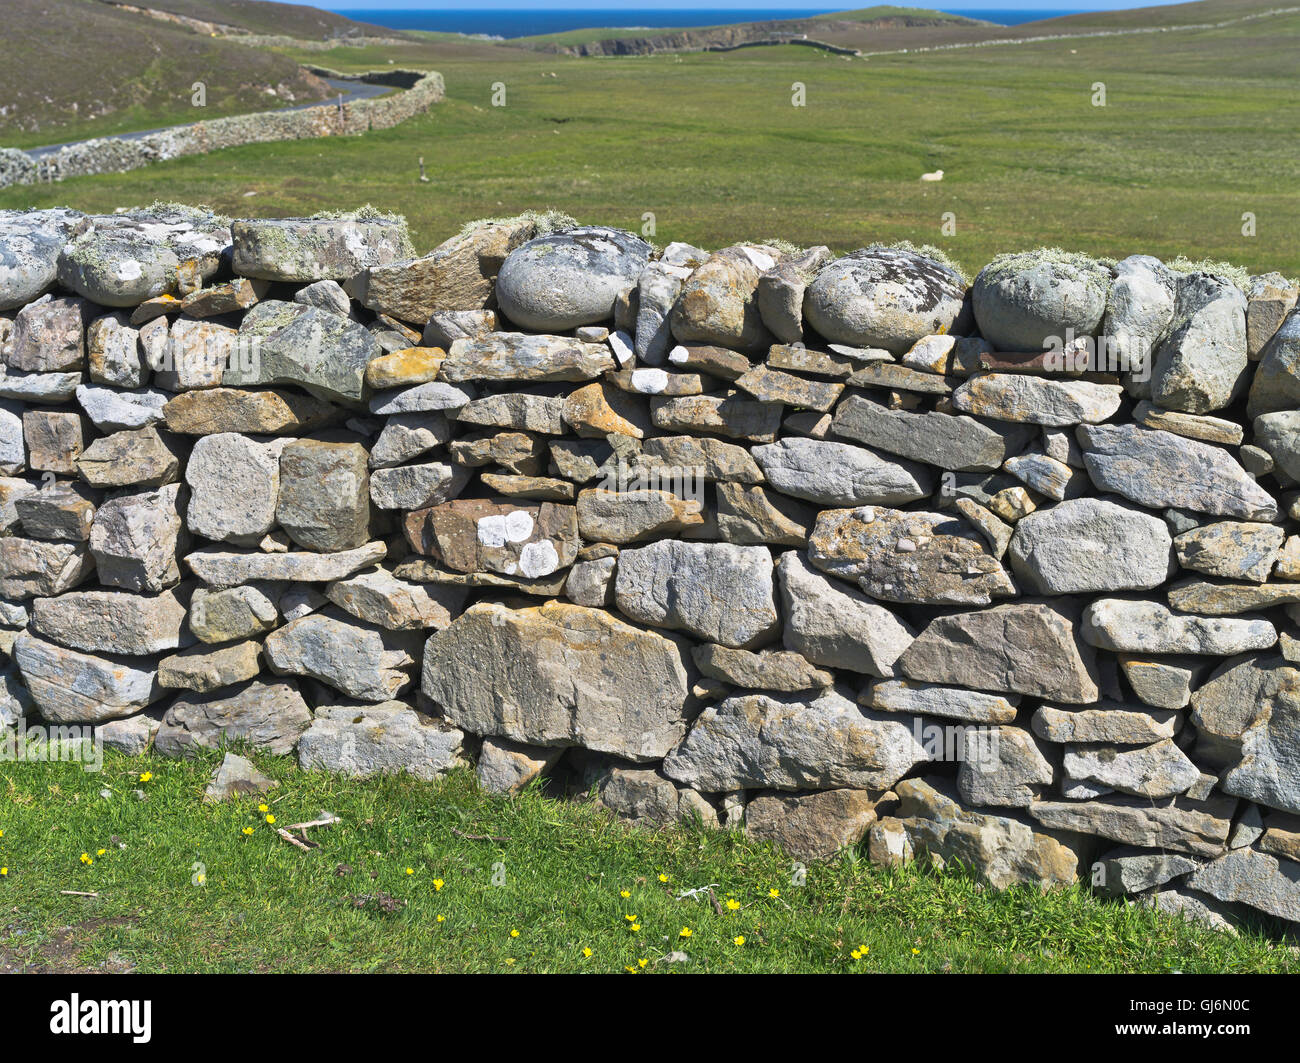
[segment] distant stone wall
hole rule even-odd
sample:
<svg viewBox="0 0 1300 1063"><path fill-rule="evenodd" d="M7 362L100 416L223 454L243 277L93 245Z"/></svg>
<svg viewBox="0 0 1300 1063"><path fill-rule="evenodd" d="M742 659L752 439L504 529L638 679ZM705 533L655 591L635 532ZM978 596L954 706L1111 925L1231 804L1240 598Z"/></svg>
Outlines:
<svg viewBox="0 0 1300 1063"><path fill-rule="evenodd" d="M479 223L417 258L401 221L372 215L235 222L179 207L99 217L56 211L0 214L0 652L0 736L11 749L61 725L62 738L175 756L237 742L351 776L403 770L428 779L470 760L485 788L511 791L539 777L650 827L692 818L774 842L802 861L861 845L873 861L961 863L993 886L1086 884L1228 930L1248 915L1300 919L1300 322L1295 281L1139 256L1115 263L1052 250L998 257L971 284L934 249L874 246L848 255L742 243L714 252L540 215Z"/></svg>
<svg viewBox="0 0 1300 1063"><path fill-rule="evenodd" d="M345 78L406 89L394 95L343 103L341 107L326 102L310 108L239 115L175 127L134 139L104 138L73 144L37 158L13 149L0 149L0 187L60 180L71 177L131 170L154 162L247 144L341 135L353 135L393 126L427 110L444 98L444 81L438 72L387 70L355 75L327 71L328 77Z"/></svg>

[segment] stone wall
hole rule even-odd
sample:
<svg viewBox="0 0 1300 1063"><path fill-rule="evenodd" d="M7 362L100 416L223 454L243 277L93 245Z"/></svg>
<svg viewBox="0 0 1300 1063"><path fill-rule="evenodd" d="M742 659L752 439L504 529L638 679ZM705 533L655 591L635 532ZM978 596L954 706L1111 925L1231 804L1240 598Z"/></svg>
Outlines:
<svg viewBox="0 0 1300 1063"><path fill-rule="evenodd" d="M327 102L308 108L239 115L170 128L135 138L109 137L74 143L37 158L17 149L0 149L0 187L62 180L69 177L132 170L155 162L247 144L340 135L354 135L395 125L429 109L444 98L444 81L438 72L387 70L355 75L317 69L326 76L404 88L402 92L377 98L344 102L341 107Z"/></svg>
<svg viewBox="0 0 1300 1063"><path fill-rule="evenodd" d="M0 517L0 648L5 652L0 720L32 742L51 724L123 749L177 756L235 741L349 775L401 770L428 778L470 760L484 786L508 792L541 777L558 793L584 793L645 826L695 818L775 842L803 861L861 844L874 862L961 862L994 886L1089 884L1229 929L1247 912L1300 922L1300 491L1300 315L1294 281L1144 257L1109 263L1053 250L998 257L969 282L933 249L875 246L847 255L746 243L711 252L541 214L478 223L417 258L401 221L373 214L238 222L175 206L101 217L58 211L0 214Z"/></svg>

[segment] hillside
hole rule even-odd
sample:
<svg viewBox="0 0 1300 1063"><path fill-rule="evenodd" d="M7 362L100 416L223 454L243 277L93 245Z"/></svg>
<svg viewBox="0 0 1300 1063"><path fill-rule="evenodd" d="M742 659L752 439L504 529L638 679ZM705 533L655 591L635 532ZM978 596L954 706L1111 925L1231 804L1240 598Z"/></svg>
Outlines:
<svg viewBox="0 0 1300 1063"><path fill-rule="evenodd" d="M290 59L92 0L4 0L5 31L0 43L0 144L19 147L261 110L329 97L329 88ZM236 8L287 7L249 3L218 4L207 0L169 0L174 6L245 18ZM196 80L206 85L206 107L196 108L191 101ZM264 18L248 22L249 27L273 25ZM292 23L306 29L311 19Z"/></svg>
<svg viewBox="0 0 1300 1063"><path fill-rule="evenodd" d="M364 36L398 36L396 32L380 26L358 22L335 13L304 5L272 2L268 0L137 0L133 3L114 0L98 0L113 6L135 6L234 28L250 34L291 36L301 39L319 39Z"/></svg>
<svg viewBox="0 0 1300 1063"><path fill-rule="evenodd" d="M727 49L771 41L804 38L850 49L860 47L854 41L871 39L873 32L904 29L924 31L941 28L982 27L990 24L956 15L926 9L882 6L815 16L801 19L770 20L705 27L659 28L651 32L612 28L587 28L561 33L509 39L504 45L577 55L640 55L657 53Z"/></svg>

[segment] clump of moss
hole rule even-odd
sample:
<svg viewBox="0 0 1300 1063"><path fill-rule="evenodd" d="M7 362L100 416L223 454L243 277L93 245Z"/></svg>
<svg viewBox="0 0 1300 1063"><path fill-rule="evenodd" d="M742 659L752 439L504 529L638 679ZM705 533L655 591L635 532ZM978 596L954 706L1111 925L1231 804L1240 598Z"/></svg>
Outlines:
<svg viewBox="0 0 1300 1063"><path fill-rule="evenodd" d="M146 206L128 208L121 213L150 215L163 214L180 214L196 222L204 222L211 221L217 224L229 224L232 218L215 212L213 208L205 204L191 205L168 201L157 200Z"/></svg>
<svg viewBox="0 0 1300 1063"><path fill-rule="evenodd" d="M514 216L485 218L472 221L465 224L455 238L465 238L482 227L514 223L529 223L534 231L534 238L547 235L557 231L577 226L578 222L571 216L555 210L549 210L540 212L529 210Z"/></svg>
<svg viewBox="0 0 1300 1063"><path fill-rule="evenodd" d="M1199 273L1210 274L1235 286L1244 292L1248 291L1250 284L1249 272L1244 268L1230 263L1206 259L1194 261L1184 256L1179 256L1166 264L1171 271L1182 274Z"/></svg>
<svg viewBox="0 0 1300 1063"><path fill-rule="evenodd" d="M806 249L783 238L777 237L768 237L757 241L757 244L773 248L787 256L794 256L802 254Z"/></svg>

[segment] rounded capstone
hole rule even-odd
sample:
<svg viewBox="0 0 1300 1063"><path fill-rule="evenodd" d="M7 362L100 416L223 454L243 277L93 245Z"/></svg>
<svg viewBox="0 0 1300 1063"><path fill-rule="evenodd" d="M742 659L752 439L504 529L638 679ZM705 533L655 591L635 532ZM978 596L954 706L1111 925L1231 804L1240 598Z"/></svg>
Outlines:
<svg viewBox="0 0 1300 1063"><path fill-rule="evenodd" d="M923 254L903 249L875 247L853 252L825 267L804 293L804 319L830 342L886 349L898 355L905 352L924 336L957 332L965 295L965 283L957 270Z"/></svg>
<svg viewBox="0 0 1300 1063"><path fill-rule="evenodd" d="M498 274L496 292L499 307L516 326L541 332L562 331L613 319L615 303L620 294L635 285L652 252L651 245L630 233L607 227L575 227L546 235L523 244L507 257Z"/></svg>
<svg viewBox="0 0 1300 1063"><path fill-rule="evenodd" d="M999 351L1044 351L1053 337L1061 348L1073 337L1094 336L1104 317L1113 275L1107 267L1087 256L1046 249L996 257L978 274L972 288L974 314L981 334Z"/></svg>

